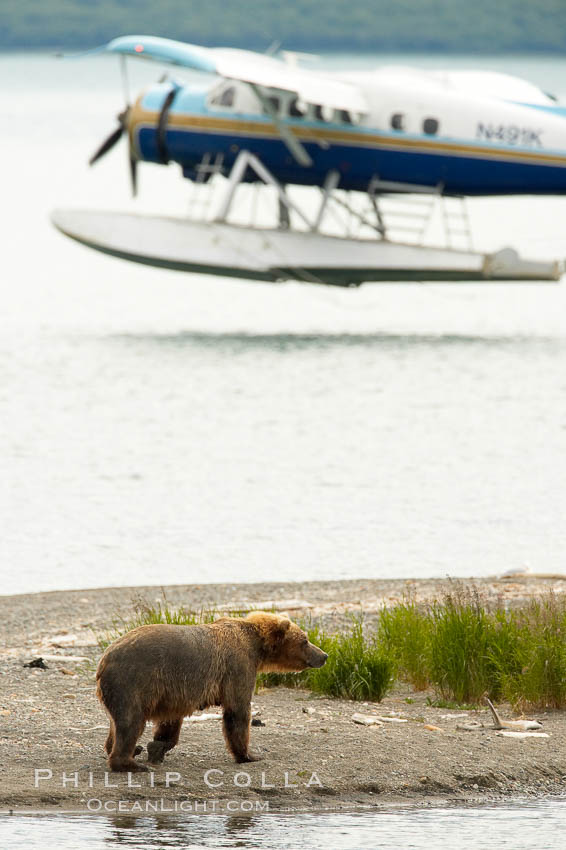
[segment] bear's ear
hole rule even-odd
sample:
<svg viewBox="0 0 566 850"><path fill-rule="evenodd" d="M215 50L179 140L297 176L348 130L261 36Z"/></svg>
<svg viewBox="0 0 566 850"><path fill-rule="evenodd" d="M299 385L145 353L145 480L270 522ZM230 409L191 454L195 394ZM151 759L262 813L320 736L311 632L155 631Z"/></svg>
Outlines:
<svg viewBox="0 0 566 850"><path fill-rule="evenodd" d="M291 622L288 618L280 617L277 620L269 624L264 633L264 639L266 644L274 649L280 647L285 639L286 635L290 628Z"/></svg>
<svg viewBox="0 0 566 850"><path fill-rule="evenodd" d="M256 627L266 646L273 647L280 645L283 641L287 632L291 626L291 620L286 617L265 612L251 612L245 619L251 621Z"/></svg>

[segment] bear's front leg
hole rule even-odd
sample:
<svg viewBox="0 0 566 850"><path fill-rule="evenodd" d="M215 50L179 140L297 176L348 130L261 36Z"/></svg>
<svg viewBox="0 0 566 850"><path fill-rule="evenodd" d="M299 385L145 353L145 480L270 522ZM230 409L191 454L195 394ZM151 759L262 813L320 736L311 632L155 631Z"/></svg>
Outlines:
<svg viewBox="0 0 566 850"><path fill-rule="evenodd" d="M260 757L249 752L249 737L251 710L249 706L235 709L225 708L223 714L223 726L224 736L228 747L233 755L236 762L240 763L256 761L260 760Z"/></svg>

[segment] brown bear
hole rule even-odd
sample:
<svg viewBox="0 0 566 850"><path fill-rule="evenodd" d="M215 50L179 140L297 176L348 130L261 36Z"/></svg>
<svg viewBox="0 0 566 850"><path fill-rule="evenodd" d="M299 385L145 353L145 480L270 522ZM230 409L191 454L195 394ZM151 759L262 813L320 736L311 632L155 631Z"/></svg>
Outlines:
<svg viewBox="0 0 566 850"><path fill-rule="evenodd" d="M161 763L165 753L177 744L184 717L213 705L223 706L223 730L227 745L237 763L253 761L257 758L249 752L250 705L258 672L298 672L310 667L322 667L328 655L309 641L306 634L285 616L261 612L253 612L245 618L222 618L210 624L189 626L157 624L138 627L121 637L106 649L97 668L97 695L110 717L110 729L105 746L111 771L139 771L148 769L133 759L142 749L136 745L148 719L154 722L153 740L148 745L148 762Z"/></svg>

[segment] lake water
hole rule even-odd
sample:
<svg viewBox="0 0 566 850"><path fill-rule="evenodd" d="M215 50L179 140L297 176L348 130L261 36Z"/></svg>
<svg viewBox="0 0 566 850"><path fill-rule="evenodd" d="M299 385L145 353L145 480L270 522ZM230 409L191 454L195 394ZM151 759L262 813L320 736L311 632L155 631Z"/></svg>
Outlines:
<svg viewBox="0 0 566 850"><path fill-rule="evenodd" d="M132 584L493 574L529 563L534 570L564 571L564 482L566 478L566 289L564 285L369 285L347 292L296 284L274 285L186 275L127 264L92 252L56 234L47 218L52 207L67 206L186 213L191 189L174 168L141 165L139 201L130 201L124 147L118 148L91 170L85 161L112 127L123 104L116 61L102 58L63 63L45 55L0 55L2 87L2 302L0 316L0 492L2 593ZM527 257L566 257L566 199L476 200L470 206L477 248L493 249L512 243ZM566 60L397 58L386 59L407 64L485 66L521 73L560 95L566 94ZM156 65L132 65L132 91L159 76Z"/></svg>
<svg viewBox="0 0 566 850"><path fill-rule="evenodd" d="M456 808L374 813L288 816L263 814L255 817L218 817L213 815L185 817L181 820L146 818L136 819L58 816L0 818L0 829L9 850L76 850L100 850L117 846L143 850L218 848L269 848L273 850L294 850L298 848L347 850L428 850L432 847L442 850L460 850L473 844L479 847L495 846L501 850L563 850L566 825L566 801L548 801L479 808Z"/></svg>

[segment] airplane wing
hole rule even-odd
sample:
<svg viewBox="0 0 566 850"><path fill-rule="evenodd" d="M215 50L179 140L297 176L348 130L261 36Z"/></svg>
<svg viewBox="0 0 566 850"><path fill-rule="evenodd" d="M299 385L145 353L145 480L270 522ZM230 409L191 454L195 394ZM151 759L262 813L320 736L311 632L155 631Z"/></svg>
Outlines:
<svg viewBox="0 0 566 850"><path fill-rule="evenodd" d="M143 58L216 74L222 77L237 80L259 86L293 92L304 102L364 114L368 113L368 105L363 94L355 84L336 80L322 74L287 64L276 58L244 50L225 48L208 48L159 37L133 35L116 38L96 51L112 53Z"/></svg>

